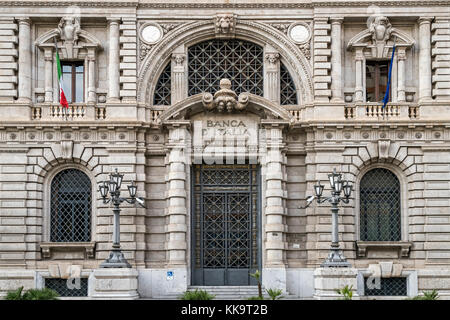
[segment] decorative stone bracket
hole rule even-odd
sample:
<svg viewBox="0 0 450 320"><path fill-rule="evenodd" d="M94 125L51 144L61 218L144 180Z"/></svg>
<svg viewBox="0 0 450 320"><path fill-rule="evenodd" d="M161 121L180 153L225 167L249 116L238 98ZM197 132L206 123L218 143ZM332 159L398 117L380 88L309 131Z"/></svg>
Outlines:
<svg viewBox="0 0 450 320"><path fill-rule="evenodd" d="M408 257L412 244L411 242L397 241L356 241L357 253L357 257L367 257L367 250L385 251L384 252L388 251L390 252L395 251L399 251L400 255L399 254L398 258L403 257Z"/></svg>
<svg viewBox="0 0 450 320"><path fill-rule="evenodd" d="M90 259L95 259L95 248L96 242L41 242L40 246L42 253L42 257L45 259L49 259L52 257L52 253L57 252L61 252L68 253L68 259L72 259L70 256L71 253L83 251L85 254L85 258Z"/></svg>
<svg viewBox="0 0 450 320"><path fill-rule="evenodd" d="M397 264L392 261L382 261L384 262L380 262L377 264L370 264L367 270L371 273L372 277L390 278L391 277L399 277L402 275L403 265L401 264Z"/></svg>
<svg viewBox="0 0 450 320"><path fill-rule="evenodd" d="M220 90L215 93L214 96L210 93L204 93L202 101L203 105L207 110L212 111L225 112L223 111L231 112L235 110L241 111L246 107L249 101L249 97L247 93L241 93L238 97L235 92L231 90L231 81L228 79L222 79L220 82Z"/></svg>

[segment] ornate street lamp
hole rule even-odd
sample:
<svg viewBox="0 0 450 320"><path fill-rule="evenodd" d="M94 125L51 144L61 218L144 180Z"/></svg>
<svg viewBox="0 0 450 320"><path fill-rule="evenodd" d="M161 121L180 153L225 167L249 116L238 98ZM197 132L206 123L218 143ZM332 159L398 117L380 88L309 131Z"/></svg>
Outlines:
<svg viewBox="0 0 450 320"><path fill-rule="evenodd" d="M324 186L320 184L320 180L314 186L315 196L311 196L307 198L307 205L301 208L307 208L316 198L318 205L327 201L331 203L332 207L331 209L332 215L332 241L330 251L328 257L321 265L321 267L351 267L350 263L346 259L340 250L338 235L338 204L341 202L348 204L353 186L347 181L342 181L342 175L337 173L335 168L332 173L328 175L331 188L331 197L322 197ZM344 196L340 196L342 191L344 192Z"/></svg>
<svg viewBox="0 0 450 320"><path fill-rule="evenodd" d="M99 190L105 204L111 202L114 206L113 210L114 216L113 242L112 249L108 258L99 266L102 268L131 268L131 266L125 258L120 249L120 203L125 202L132 204L138 203L140 206L145 207L143 198L136 197L137 187L133 182L128 187L130 198L124 198L120 197L120 190L123 178L123 174L119 174L116 167L115 172L116 173L110 174L110 181L103 181L99 186ZM110 197L108 199L108 192L110 193Z"/></svg>

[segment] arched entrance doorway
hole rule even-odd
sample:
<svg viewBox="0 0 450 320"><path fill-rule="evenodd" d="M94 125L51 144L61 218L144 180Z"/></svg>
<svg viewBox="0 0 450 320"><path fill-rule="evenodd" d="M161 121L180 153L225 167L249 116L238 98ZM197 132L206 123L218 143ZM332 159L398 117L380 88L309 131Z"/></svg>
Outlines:
<svg viewBox="0 0 450 320"><path fill-rule="evenodd" d="M169 129L169 143L172 149L169 155L169 170L183 168L183 173L169 172L169 177L180 177L184 174L188 175L189 193L184 201L190 218L186 220L186 225L191 224L185 231L190 234L190 252L187 256L192 285L229 286L257 284L249 274L263 268L263 252L266 252L266 262L273 260L281 265L283 250L282 230L277 233L271 231L264 244L262 240L265 229L273 231L283 213L282 203L283 193L280 188L283 175L281 171L283 130L290 125L291 114L276 104L262 97L244 92L238 96L231 88L229 81L223 80L219 90L213 94L209 93L195 95L178 103L169 110L161 115L162 125ZM180 206L179 196L176 200L175 192L168 191L175 196L172 204ZM268 211L271 216L264 216Z"/></svg>

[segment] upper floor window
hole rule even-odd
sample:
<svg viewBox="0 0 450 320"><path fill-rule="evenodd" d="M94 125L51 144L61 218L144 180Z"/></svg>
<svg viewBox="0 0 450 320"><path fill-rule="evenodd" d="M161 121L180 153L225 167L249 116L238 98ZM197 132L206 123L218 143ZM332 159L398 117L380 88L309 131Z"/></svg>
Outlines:
<svg viewBox="0 0 450 320"><path fill-rule="evenodd" d="M264 60L262 47L253 43L237 39L227 40L214 39L199 43L192 46L188 49L188 94L189 96L204 92L214 93L219 90L219 83L221 79L228 78L232 84L232 90L239 94L243 92L247 92L261 96L263 95L263 68Z"/></svg>
<svg viewBox="0 0 450 320"><path fill-rule="evenodd" d="M79 61L73 62L69 62L61 62L62 72L62 78L63 82L64 90L68 103L75 103L84 101L84 67L83 62Z"/></svg>
<svg viewBox="0 0 450 320"><path fill-rule="evenodd" d="M50 231L50 242L86 242L91 240L91 200L92 196L91 183L89 177L78 169L67 169L58 173L53 179L51 185L51 208Z"/></svg>
<svg viewBox="0 0 450 320"><path fill-rule="evenodd" d="M385 60L386 61L366 61L366 102L379 102L383 101L386 91L388 80L389 61ZM389 102L391 96L389 94Z"/></svg>
<svg viewBox="0 0 450 320"><path fill-rule="evenodd" d="M376 168L366 173L363 177L360 184L360 239L363 241L401 241L401 214L400 191L400 182L394 173L384 168Z"/></svg>

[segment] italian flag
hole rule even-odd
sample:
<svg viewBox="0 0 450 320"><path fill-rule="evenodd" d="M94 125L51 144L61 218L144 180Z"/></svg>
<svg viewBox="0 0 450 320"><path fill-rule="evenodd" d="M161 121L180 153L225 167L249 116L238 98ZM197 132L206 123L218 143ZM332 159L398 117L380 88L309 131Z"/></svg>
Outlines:
<svg viewBox="0 0 450 320"><path fill-rule="evenodd" d="M60 104L67 109L68 108L68 104L64 91L63 87L62 74L62 70L60 60L56 43L56 38L55 41L55 45L56 59L57 65L58 77L60 92Z"/></svg>

